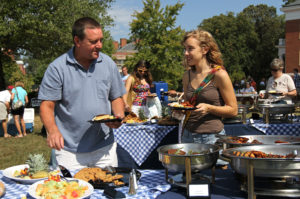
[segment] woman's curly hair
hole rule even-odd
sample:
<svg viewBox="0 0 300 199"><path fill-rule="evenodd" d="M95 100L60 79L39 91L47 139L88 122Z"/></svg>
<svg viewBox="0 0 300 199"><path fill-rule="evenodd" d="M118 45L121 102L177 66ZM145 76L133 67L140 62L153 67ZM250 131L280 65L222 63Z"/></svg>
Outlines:
<svg viewBox="0 0 300 199"><path fill-rule="evenodd" d="M216 42L212 35L208 32L202 29L196 29L198 30L193 30L186 33L184 36L182 43L183 44L187 39L192 37L193 38L197 39L199 42L199 46L202 47L206 48L207 50L206 58L209 64L214 65L218 65L223 66L223 64L222 55Z"/></svg>

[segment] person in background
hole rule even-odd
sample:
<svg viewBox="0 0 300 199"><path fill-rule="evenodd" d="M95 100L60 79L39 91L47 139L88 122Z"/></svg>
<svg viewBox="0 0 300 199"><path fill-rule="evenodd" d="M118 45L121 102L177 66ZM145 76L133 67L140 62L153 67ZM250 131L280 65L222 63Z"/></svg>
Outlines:
<svg viewBox="0 0 300 199"><path fill-rule="evenodd" d="M89 121L95 116L101 114L113 115L122 119L124 118L124 105L122 97L125 93L125 89L120 74L116 65L110 57L100 52L102 48L103 34L101 26L95 19L88 17L84 17L75 21L72 28L72 33L74 45L70 50L53 61L48 67L45 73L39 90L38 99L42 100L40 107L40 116L47 132L47 142L48 146L55 150L53 159L56 159L58 165L62 165L68 169L78 169L95 166L99 167L112 166L118 166L116 150L117 145L114 139L112 128L117 128L121 126L121 122L99 123L90 123Z"/></svg>
<svg viewBox="0 0 300 199"><path fill-rule="evenodd" d="M239 93L244 94L255 94L257 93L253 87L251 86L250 82L246 82L246 87L240 90L242 91ZM243 97L241 101L242 101L242 104L247 104L245 103L249 102L251 106L252 105L254 104L254 97L250 96L252 97Z"/></svg>
<svg viewBox="0 0 300 199"><path fill-rule="evenodd" d="M13 116L15 125L17 129L18 133L19 134L15 137L22 137L27 135L26 132L26 128L24 118L23 119L25 107L28 103L28 98L27 93L24 86L24 83L20 81L17 81L15 84L15 88L12 89L12 93L11 98L13 104L19 100L21 100L23 104L23 106L17 109L13 109L12 108L11 113ZM21 122L21 127L20 125ZM22 130L21 128L22 126Z"/></svg>
<svg viewBox="0 0 300 199"><path fill-rule="evenodd" d="M292 103L292 97L295 97L297 94L296 88L293 80L290 75L284 74L283 72L284 64L283 60L276 58L274 59L273 59L270 65L270 67L272 75L268 80L266 88L266 94L262 93L260 93L260 98L276 98L286 103ZM279 93L281 93L281 96L276 96L271 94L272 92Z"/></svg>
<svg viewBox="0 0 300 199"><path fill-rule="evenodd" d="M258 91L265 90L266 89L266 85L265 78L264 79L263 77L259 83L259 87Z"/></svg>
<svg viewBox="0 0 300 199"><path fill-rule="evenodd" d="M131 111L138 115L140 109L141 110L143 111L146 117L148 117L149 113L146 104L146 100L147 96L150 92L150 87L152 83L152 76L150 72L150 63L144 60L140 60L134 67L132 74L129 77L126 82L126 93L123 97L125 104L125 110L129 112Z"/></svg>
<svg viewBox="0 0 300 199"><path fill-rule="evenodd" d="M250 76L250 80L249 83L250 81L250 86L252 86L256 92L257 88L257 85L253 78L251 77Z"/></svg>
<svg viewBox="0 0 300 199"><path fill-rule="evenodd" d="M242 78L244 79L241 79L240 84L240 88L244 88L246 83L246 78Z"/></svg>
<svg viewBox="0 0 300 199"><path fill-rule="evenodd" d="M8 86L6 90L0 92L0 120L2 123L2 124L4 135L5 138L10 137L12 136L9 133L8 135L7 126L7 119L8 113L10 109L11 93L12 88L13 90L13 86Z"/></svg>
<svg viewBox="0 0 300 199"><path fill-rule="evenodd" d="M184 100L189 102L196 107L196 110L190 112L190 116L186 111L182 141L184 143L193 143L214 144L217 139L216 135L224 135L225 133L224 126L222 122L222 118L230 118L237 115L237 102L232 83L228 74L223 66L223 61L221 57L221 53L216 42L211 34L204 30L198 29L186 33L183 40L184 54L186 62L190 68L184 73L182 82L183 84Z"/></svg>
<svg viewBox="0 0 300 199"><path fill-rule="evenodd" d="M300 93L300 77L298 73L298 69L296 68L294 68L293 73L294 73L293 78L297 93L297 101Z"/></svg>
<svg viewBox="0 0 300 199"><path fill-rule="evenodd" d="M129 76L127 67L125 66L123 66L122 69L122 80L125 86L126 83L126 79L127 80Z"/></svg>

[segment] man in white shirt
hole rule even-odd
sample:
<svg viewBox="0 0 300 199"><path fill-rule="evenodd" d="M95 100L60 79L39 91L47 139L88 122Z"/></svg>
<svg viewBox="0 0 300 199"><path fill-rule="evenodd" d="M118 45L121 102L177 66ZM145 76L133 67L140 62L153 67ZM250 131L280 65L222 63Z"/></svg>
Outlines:
<svg viewBox="0 0 300 199"><path fill-rule="evenodd" d="M12 136L8 134L7 129L7 120L8 110L10 109L10 105L11 91L13 87L12 86L8 86L6 90L0 92L0 120L2 123L2 125L5 139L6 137L10 137Z"/></svg>
<svg viewBox="0 0 300 199"><path fill-rule="evenodd" d="M128 74L128 70L126 66L123 66L122 69L122 80L125 86L126 82L126 81L130 75Z"/></svg>

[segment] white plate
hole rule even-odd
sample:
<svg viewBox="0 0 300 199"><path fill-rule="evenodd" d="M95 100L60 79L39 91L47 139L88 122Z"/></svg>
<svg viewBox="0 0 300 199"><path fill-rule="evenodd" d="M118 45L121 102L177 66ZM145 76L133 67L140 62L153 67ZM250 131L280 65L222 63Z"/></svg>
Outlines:
<svg viewBox="0 0 300 199"><path fill-rule="evenodd" d="M47 179L49 177L44 178L32 179L24 179L16 177L13 176L14 172L18 170L19 171L26 168L29 168L29 165L28 164L24 164L22 165L13 166L8 168L7 168L3 171L3 175L8 178L15 181L25 184L32 184L43 179Z"/></svg>
<svg viewBox="0 0 300 199"><path fill-rule="evenodd" d="M79 184L79 185L84 186L88 186L88 188L85 192L83 196L78 199L80 199L89 197L93 192L94 190L93 186L89 183L85 181L78 179L70 178L66 178L69 180L78 180ZM36 182L29 187L28 192L30 196L36 199L42 199L42 197L36 195L36 188L38 184L43 184L44 182L44 180L39 180L41 181Z"/></svg>

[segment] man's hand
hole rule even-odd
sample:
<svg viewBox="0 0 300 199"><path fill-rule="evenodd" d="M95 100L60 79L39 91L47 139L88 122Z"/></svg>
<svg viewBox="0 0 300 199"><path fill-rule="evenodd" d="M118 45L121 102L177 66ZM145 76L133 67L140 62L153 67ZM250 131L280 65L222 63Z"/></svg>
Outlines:
<svg viewBox="0 0 300 199"><path fill-rule="evenodd" d="M49 147L57 150L60 150L64 148L64 140L62 135L59 131L55 131L55 132L48 133L47 131L47 143Z"/></svg>
<svg viewBox="0 0 300 199"><path fill-rule="evenodd" d="M108 127L113 128L115 129L120 127L122 124L120 121L115 121L113 122L107 122L105 123Z"/></svg>

